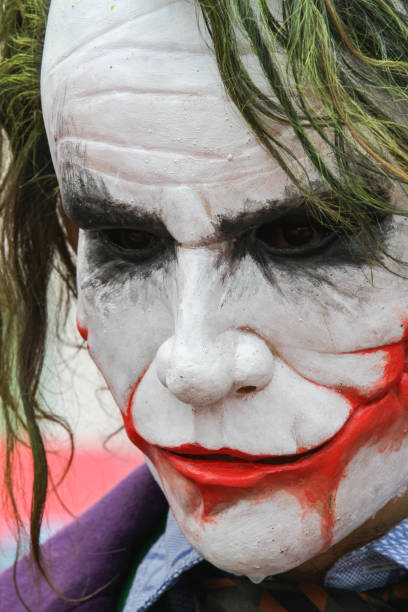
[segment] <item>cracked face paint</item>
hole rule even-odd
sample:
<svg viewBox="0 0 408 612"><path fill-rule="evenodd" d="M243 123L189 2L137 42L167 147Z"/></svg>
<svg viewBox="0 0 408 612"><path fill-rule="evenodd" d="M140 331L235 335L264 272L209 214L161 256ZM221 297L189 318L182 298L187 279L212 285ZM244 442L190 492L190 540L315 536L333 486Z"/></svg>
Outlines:
<svg viewBox="0 0 408 612"><path fill-rule="evenodd" d="M346 537L403 490L408 480L407 377L405 371L407 280L379 266L370 268L358 254L358 245L326 236L324 230L298 220L302 205L281 168L261 148L226 99L212 54L197 28L194 6L183 1L157 0L136 3L124 0L111 11L92 0L71 4L54 0L50 10L42 76L43 111L54 163L59 178L64 210L80 227L78 254L78 328L123 414L129 438L141 448L186 537L207 560L224 569L256 580L294 568ZM384 221L382 238L394 257L407 260L406 219L397 217ZM280 136L301 156L300 145L279 125Z"/></svg>

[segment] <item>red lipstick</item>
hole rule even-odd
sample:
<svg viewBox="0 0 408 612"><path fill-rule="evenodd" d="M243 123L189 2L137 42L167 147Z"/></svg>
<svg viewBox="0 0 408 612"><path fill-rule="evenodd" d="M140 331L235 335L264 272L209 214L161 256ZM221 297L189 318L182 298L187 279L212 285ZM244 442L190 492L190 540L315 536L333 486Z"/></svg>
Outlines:
<svg viewBox="0 0 408 612"><path fill-rule="evenodd" d="M201 485L215 485L229 487L247 487L255 484L264 477L270 475L297 469L306 463L311 456L322 451L330 442L328 441L314 449L290 455L272 456L261 455L257 456L251 456L236 450L223 448L216 451L207 450L201 447L194 453L186 453L184 448L172 448L172 449L156 447L160 454L165 457L174 468L183 475Z"/></svg>

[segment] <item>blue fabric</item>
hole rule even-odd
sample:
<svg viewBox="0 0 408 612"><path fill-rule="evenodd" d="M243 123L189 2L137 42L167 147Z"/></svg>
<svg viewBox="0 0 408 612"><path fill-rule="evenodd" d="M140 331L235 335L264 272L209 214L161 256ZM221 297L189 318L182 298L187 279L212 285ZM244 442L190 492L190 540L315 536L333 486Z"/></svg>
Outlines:
<svg viewBox="0 0 408 612"><path fill-rule="evenodd" d="M405 519L383 537L347 554L337 561L333 567L327 572L324 586L359 591L363 591L382 587L399 581L408 576L408 519Z"/></svg>
<svg viewBox="0 0 408 612"><path fill-rule="evenodd" d="M399 581L408 576L408 520L407 518L383 537L343 556L327 573L324 586L359 591L368 590L385 586ZM165 532L152 547L143 560L138 569L127 599L124 612L144 612L165 592L175 585L182 574L198 564L202 559L186 540L172 515L169 511Z"/></svg>
<svg viewBox="0 0 408 612"><path fill-rule="evenodd" d="M202 559L186 540L180 530L171 512L169 510L165 532L153 545L139 566L125 605L124 612L141 612L147 610L160 596L177 582L181 575L199 563Z"/></svg>

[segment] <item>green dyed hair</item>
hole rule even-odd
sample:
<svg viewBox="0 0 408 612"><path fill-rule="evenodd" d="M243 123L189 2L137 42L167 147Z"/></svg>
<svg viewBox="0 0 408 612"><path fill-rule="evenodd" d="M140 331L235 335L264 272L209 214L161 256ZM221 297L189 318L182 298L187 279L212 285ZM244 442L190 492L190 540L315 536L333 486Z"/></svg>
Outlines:
<svg viewBox="0 0 408 612"><path fill-rule="evenodd" d="M404 188L408 179L408 2L402 0L280 0L280 19L269 10L267 0L196 0L211 36L219 71L227 93L261 143L285 170L292 181L302 192L314 215L328 224L356 234L375 258L379 247L373 220L393 211L382 190L372 186L398 182ZM1 184L2 243L0 272L1 302L0 321L0 383L1 405L7 438L5 482L18 521L19 515L13 492L12 458L17 441L29 441L34 469L30 528L32 552L37 565L42 567L38 539L47 489L47 461L39 425L42 420L57 418L38 400L38 385L43 363L47 321L47 287L52 269L57 266L70 293L74 295L74 267L57 213L57 182L52 167L42 119L40 101L40 64L49 0L4 0L1 4L0 124L10 146L11 162ZM306 170L288 147L275 136L270 123L290 126L311 163L327 187L330 197L312 194ZM243 49L249 46L265 79L262 88L254 80ZM315 145L319 141L327 147L335 164L330 167ZM285 66L280 61L282 53L288 58Z"/></svg>
<svg viewBox="0 0 408 612"><path fill-rule="evenodd" d="M262 144L278 161L292 181L302 192L314 215L331 226L354 232L373 256L382 248L376 236L375 219L393 211L384 196L386 184L398 182L404 186L408 181L408 19L406 1L399 2L400 10L389 0L283 0L279 2L281 13L279 21L270 11L267 0L198 0L213 41L219 71L228 94ZM289 126L300 143L306 156L323 180L331 196L323 198L312 194L306 171L292 151L276 137L271 129L271 122ZM253 79L242 52L242 38L255 56L266 87L259 88ZM326 146L327 151L323 156L316 146L316 141ZM326 163L329 158L335 160L335 171ZM282 54L288 58L283 67Z"/></svg>
<svg viewBox="0 0 408 612"><path fill-rule="evenodd" d="M7 0L1 3L0 34L2 58L0 65L0 124L2 131L2 166L5 171L1 180L0 319L0 390L5 449L4 483L20 535L23 523L14 492L18 487L14 477L15 451L21 443L31 447L34 480L31 499L30 538L32 554L37 565L42 570L39 542L40 529L47 492L48 476L46 453L40 429L42 421L55 421L65 427L72 440L68 426L42 404L39 397L39 382L44 359L47 324L47 289L52 269L57 267L65 278L68 291L74 294L75 270L57 214L56 206L58 186L51 160L42 118L40 98L40 71L43 43L49 0Z"/></svg>

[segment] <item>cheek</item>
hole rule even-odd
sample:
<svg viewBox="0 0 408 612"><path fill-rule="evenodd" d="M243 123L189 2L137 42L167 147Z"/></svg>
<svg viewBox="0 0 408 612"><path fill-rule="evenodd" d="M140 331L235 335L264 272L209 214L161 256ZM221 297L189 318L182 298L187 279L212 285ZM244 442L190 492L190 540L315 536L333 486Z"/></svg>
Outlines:
<svg viewBox="0 0 408 612"><path fill-rule="evenodd" d="M153 358L158 348L172 333L172 319L167 305L165 275L160 270L146 280L135 276L122 282L118 278L102 284L95 282L95 276L88 273L92 266L92 261L78 268L78 295L77 322L79 333L87 342L90 355L102 373L119 407L123 410L136 381Z"/></svg>
<svg viewBox="0 0 408 612"><path fill-rule="evenodd" d="M272 282L267 281L255 264L245 261L241 271L236 277L236 289L233 293L239 302L230 306L239 327L249 325L275 348L290 347L318 353L349 353L384 346L398 342L404 331L404 321L408 316L408 281L385 270L375 268L372 283L369 268L343 265L300 269L285 270L279 263L273 266ZM245 301L245 311L240 307Z"/></svg>
<svg viewBox="0 0 408 612"><path fill-rule="evenodd" d="M337 354L315 352L292 346L285 346L280 348L280 355L296 371L304 378L346 394L361 403L379 396L390 389L399 379L404 369L405 353L405 340L396 344L368 350Z"/></svg>

